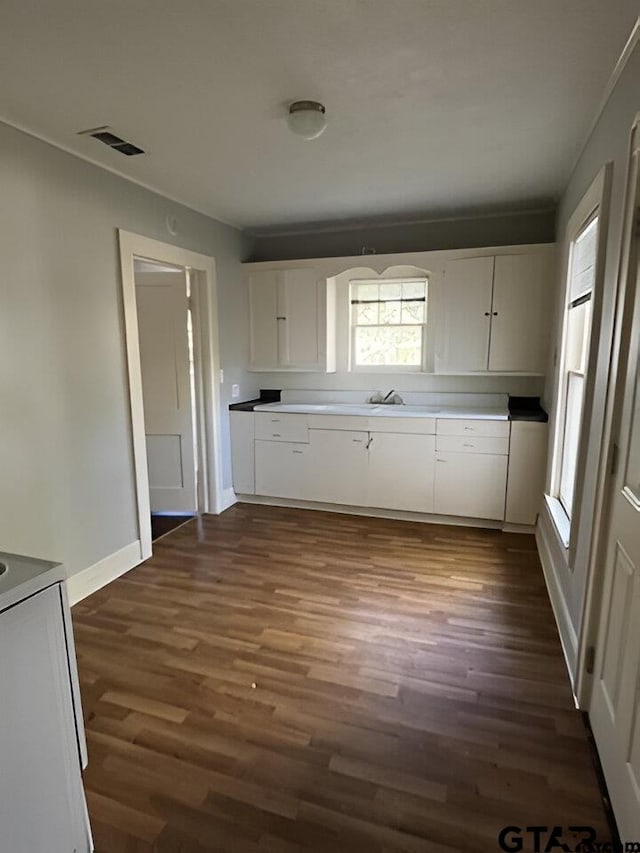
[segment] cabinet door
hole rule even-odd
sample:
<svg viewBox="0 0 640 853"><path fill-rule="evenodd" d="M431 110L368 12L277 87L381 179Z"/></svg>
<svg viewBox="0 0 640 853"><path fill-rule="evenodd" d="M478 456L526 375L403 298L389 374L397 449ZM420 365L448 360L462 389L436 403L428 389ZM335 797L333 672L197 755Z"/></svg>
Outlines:
<svg viewBox="0 0 640 853"><path fill-rule="evenodd" d="M87 853L91 848L85 816L85 805L80 766L81 760L76 732L60 591L57 584L0 613L0 719L2 723L0 730L0 806L1 848L12 853L72 853Z"/></svg>
<svg viewBox="0 0 640 853"><path fill-rule="evenodd" d="M552 270L549 256L538 254L504 255L495 258L489 365L490 370L503 372L512 371L521 372L544 373L546 369L550 315L548 295Z"/></svg>
<svg viewBox="0 0 640 853"><path fill-rule="evenodd" d="M440 302L441 308L441 320L438 324L436 344L436 371L441 372L487 371L491 320L491 301L494 261L494 257L478 257L454 260L446 262Z"/></svg>
<svg viewBox="0 0 640 853"><path fill-rule="evenodd" d="M418 512L433 512L435 436L429 435L383 433L372 433L370 437L369 453L368 497L367 502L368 506Z"/></svg>
<svg viewBox="0 0 640 853"><path fill-rule="evenodd" d="M278 326L282 322L277 320L278 314L278 272L270 270L253 272L249 279L250 339L250 360L249 369L262 370L278 368Z"/></svg>
<svg viewBox="0 0 640 853"><path fill-rule="evenodd" d="M357 506L366 506L368 458L367 445L369 435L367 432L317 429L311 429L309 433L310 439L311 476L310 485L311 500Z"/></svg>
<svg viewBox="0 0 640 853"><path fill-rule="evenodd" d="M257 495L304 500L308 499L309 485L309 444L255 440L255 491Z"/></svg>
<svg viewBox="0 0 640 853"><path fill-rule="evenodd" d="M233 486L236 494L255 494L254 430L255 417L254 412L230 411L230 429L232 464L232 474Z"/></svg>
<svg viewBox="0 0 640 853"><path fill-rule="evenodd" d="M278 292L278 316L285 318L278 321L279 337L279 357L281 366L299 369L318 369L325 358L325 354L320 332L326 321L323 311L323 301L321 297L321 287L315 269L287 269L280 273Z"/></svg>
<svg viewBox="0 0 640 853"><path fill-rule="evenodd" d="M443 452L437 452L435 470L434 511L439 514L486 519L504 520L505 512L505 499L508 457L503 455Z"/></svg>
<svg viewBox="0 0 640 853"><path fill-rule="evenodd" d="M511 425L511 438L509 458L507 494L505 520L509 523L534 525L543 500L544 486L546 470L548 424L537 422L514 421Z"/></svg>

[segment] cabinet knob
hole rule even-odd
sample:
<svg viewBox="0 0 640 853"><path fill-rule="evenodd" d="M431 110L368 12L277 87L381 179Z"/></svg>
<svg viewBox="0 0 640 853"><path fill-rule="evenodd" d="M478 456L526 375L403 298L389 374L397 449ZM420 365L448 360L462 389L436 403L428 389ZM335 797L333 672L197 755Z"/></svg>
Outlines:
<svg viewBox="0 0 640 853"><path fill-rule="evenodd" d="M498 316L498 312L496 310L494 313L493 311L493 316Z"/></svg>
<svg viewBox="0 0 640 853"><path fill-rule="evenodd" d="M276 316L276 320L282 320L282 321L286 320L286 317L284 316Z"/></svg>
<svg viewBox="0 0 640 853"><path fill-rule="evenodd" d="M488 317L490 316L490 312L484 312L484 316Z"/></svg>

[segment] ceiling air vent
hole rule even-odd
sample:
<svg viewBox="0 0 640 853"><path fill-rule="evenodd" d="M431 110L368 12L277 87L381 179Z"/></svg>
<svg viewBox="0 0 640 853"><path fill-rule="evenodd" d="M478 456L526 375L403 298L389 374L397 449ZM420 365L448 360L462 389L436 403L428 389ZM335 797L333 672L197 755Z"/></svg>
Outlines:
<svg viewBox="0 0 640 853"><path fill-rule="evenodd" d="M77 135L91 136L111 148L127 156L131 156L145 153L144 150L114 134L108 126L104 126L81 131Z"/></svg>

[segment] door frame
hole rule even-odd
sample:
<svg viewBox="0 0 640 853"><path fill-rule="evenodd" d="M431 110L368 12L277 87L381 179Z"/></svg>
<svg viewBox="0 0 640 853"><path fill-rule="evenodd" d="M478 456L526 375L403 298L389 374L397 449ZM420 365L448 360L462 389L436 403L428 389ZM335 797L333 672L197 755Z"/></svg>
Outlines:
<svg viewBox="0 0 640 853"><path fill-rule="evenodd" d="M141 559L146 560L152 553L149 483L147 462L139 336L135 284L134 262L136 258L188 268L190 272L192 319L194 331L194 355L196 371L196 426L198 434L198 511L220 513L226 507L223 502L220 398L218 378L220 367L218 331L216 270L214 258L130 232L118 228L118 235L122 288L134 472L139 536L141 547Z"/></svg>
<svg viewBox="0 0 640 853"><path fill-rule="evenodd" d="M635 212L640 201L640 193L636 193L637 164L635 154L640 144L640 113L637 113L631 128L627 158L620 251L616 281L614 325L611 344L603 429L597 480L591 543L579 639L574 692L580 707L586 710L590 708L593 676L588 665L599 641L600 616L605 575L605 560L609 526L612 463L621 461L613 459L614 447L618 434L622 402L621 371L620 356L630 331L629 303L631 276L635 286L635 274L631 267L634 230L637 226Z"/></svg>

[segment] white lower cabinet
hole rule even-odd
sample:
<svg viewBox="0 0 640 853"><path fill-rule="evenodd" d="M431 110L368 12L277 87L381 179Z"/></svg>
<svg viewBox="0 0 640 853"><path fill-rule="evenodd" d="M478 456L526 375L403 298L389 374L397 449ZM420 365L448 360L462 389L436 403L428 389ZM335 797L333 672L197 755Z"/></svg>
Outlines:
<svg viewBox="0 0 640 853"><path fill-rule="evenodd" d="M511 426L511 434L505 520L509 523L528 525L534 525L542 504L546 469L548 424L540 422L514 421Z"/></svg>
<svg viewBox="0 0 640 853"><path fill-rule="evenodd" d="M547 424L485 419L397 419L399 430L393 433L393 419L339 416L232 412L233 483L237 493L305 501L498 521L533 526L542 496L545 463ZM353 429L361 422L364 429Z"/></svg>
<svg viewBox="0 0 640 853"><path fill-rule="evenodd" d="M367 492L368 452L367 448L369 433L362 431L311 429L309 433L310 439L310 499L314 501L359 506L366 505Z"/></svg>
<svg viewBox="0 0 640 853"><path fill-rule="evenodd" d="M437 451L436 455L435 468L434 511L439 514L494 520L503 520L505 512L505 495L507 475L508 456L486 453Z"/></svg>
<svg viewBox="0 0 640 853"><path fill-rule="evenodd" d="M255 440L255 491L256 495L295 499L309 499L310 467L309 444L266 440Z"/></svg>
<svg viewBox="0 0 640 853"><path fill-rule="evenodd" d="M367 505L372 507L429 513L433 512L435 435L380 433L370 433Z"/></svg>

